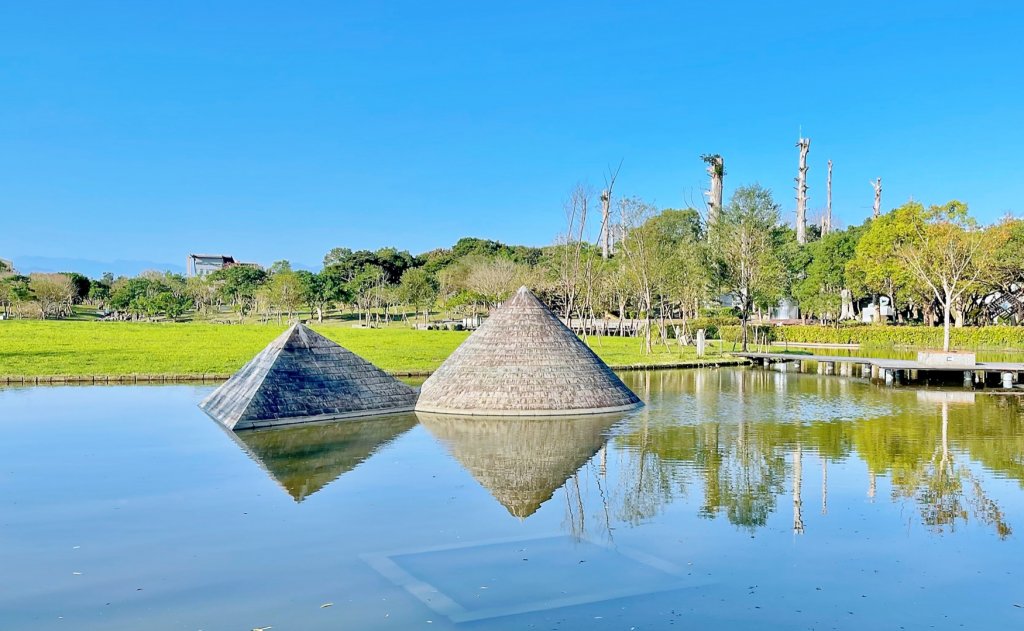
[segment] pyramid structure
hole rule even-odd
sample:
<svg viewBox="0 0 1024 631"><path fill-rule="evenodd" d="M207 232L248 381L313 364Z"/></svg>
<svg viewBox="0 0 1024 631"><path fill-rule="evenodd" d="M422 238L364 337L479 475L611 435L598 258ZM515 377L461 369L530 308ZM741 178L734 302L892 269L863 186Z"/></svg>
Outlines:
<svg viewBox="0 0 1024 631"><path fill-rule="evenodd" d="M641 401L614 373L607 365L526 288L522 286L517 293L491 314L479 329L466 339L422 385L416 409L423 412L493 416L528 416L594 414L627 410L642 405Z"/></svg>
<svg viewBox="0 0 1024 631"><path fill-rule="evenodd" d="M607 441L608 430L626 415L622 413L569 418L537 417L486 418L416 412L420 422L483 487L514 516L524 519L536 512L567 480L590 460Z"/></svg>
<svg viewBox="0 0 1024 631"><path fill-rule="evenodd" d="M417 390L392 377L372 364L302 324L294 324L199 404L204 411L229 429L238 430L413 410Z"/></svg>
<svg viewBox="0 0 1024 631"><path fill-rule="evenodd" d="M279 428L253 430L231 434L247 454L298 503L355 468L416 425L417 419L411 412L366 419L356 419L295 425Z"/></svg>

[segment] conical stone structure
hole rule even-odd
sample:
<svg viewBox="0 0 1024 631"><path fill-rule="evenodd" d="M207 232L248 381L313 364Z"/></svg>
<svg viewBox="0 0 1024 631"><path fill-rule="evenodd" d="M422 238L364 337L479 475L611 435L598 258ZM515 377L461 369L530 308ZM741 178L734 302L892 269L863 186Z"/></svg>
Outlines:
<svg viewBox="0 0 1024 631"><path fill-rule="evenodd" d="M526 288L522 287L487 319L422 385L416 409L425 412L481 416L537 416L591 414L629 410L642 405L640 399L568 328Z"/></svg>
<svg viewBox="0 0 1024 631"><path fill-rule="evenodd" d="M412 410L416 399L415 389L399 381L367 361L301 324L291 327L199 404L205 412L229 429L237 430L388 413Z"/></svg>
<svg viewBox="0 0 1024 631"><path fill-rule="evenodd" d="M570 418L535 417L485 418L416 412L420 422L433 436L444 444L455 459L514 516L524 519L536 512L567 480L590 460L607 441L609 429L624 417L623 413Z"/></svg>

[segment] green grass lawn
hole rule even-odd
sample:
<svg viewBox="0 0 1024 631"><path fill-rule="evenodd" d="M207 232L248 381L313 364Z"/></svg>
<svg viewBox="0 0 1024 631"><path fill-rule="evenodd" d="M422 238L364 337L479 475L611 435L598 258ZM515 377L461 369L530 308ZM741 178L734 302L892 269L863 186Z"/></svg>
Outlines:
<svg viewBox="0 0 1024 631"><path fill-rule="evenodd" d="M286 328L282 325L224 325L197 323L166 324L82 321L16 321L0 321L0 376L106 375L183 375L226 374L234 372ZM432 371L468 336L467 332L441 331L421 331L403 328L365 329L327 324L313 328L390 372ZM642 354L641 340L633 338L590 338L591 347L610 365L696 363L695 350L658 347L652 355ZM708 360L719 357L716 344Z"/></svg>

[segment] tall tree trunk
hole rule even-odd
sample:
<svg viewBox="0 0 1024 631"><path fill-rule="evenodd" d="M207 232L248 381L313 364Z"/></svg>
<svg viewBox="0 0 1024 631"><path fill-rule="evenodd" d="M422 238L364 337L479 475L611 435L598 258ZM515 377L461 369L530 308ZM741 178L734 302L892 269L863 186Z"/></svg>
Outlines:
<svg viewBox="0 0 1024 631"><path fill-rule="evenodd" d="M796 236L798 244L806 244L807 240L806 231L807 187L807 156L809 151L810 139L800 137L796 146L799 148L798 176L796 179L797 184L796 188L797 194L796 199L797 203L796 214Z"/></svg>
<svg viewBox="0 0 1024 631"><path fill-rule="evenodd" d="M708 210L707 225L709 228L717 222L720 213L723 205L724 160L719 154L713 156L709 156L704 160L708 163L707 172L710 177L710 184L709 189L705 194L708 198Z"/></svg>
<svg viewBox="0 0 1024 631"><path fill-rule="evenodd" d="M822 219L821 232L823 237L829 233L832 229L832 160L828 160L827 165L827 178L826 201L826 210Z"/></svg>
<svg viewBox="0 0 1024 631"><path fill-rule="evenodd" d="M944 315L943 351L949 352L950 348L950 326L951 324L950 320L951 300L947 292L944 297L943 305Z"/></svg>
<svg viewBox="0 0 1024 631"><path fill-rule="evenodd" d="M610 255L610 210L611 192L608 188L601 192L602 220L601 236L602 258L607 260Z"/></svg>
<svg viewBox="0 0 1024 631"><path fill-rule="evenodd" d="M874 182L870 182L874 190L874 196L873 213L872 217L877 219L880 215L881 202L882 182L880 177Z"/></svg>

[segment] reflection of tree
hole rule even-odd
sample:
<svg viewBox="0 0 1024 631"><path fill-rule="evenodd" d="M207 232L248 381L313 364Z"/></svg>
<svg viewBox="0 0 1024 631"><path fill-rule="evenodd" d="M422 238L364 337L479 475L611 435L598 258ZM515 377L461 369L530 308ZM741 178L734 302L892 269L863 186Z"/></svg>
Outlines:
<svg viewBox="0 0 1024 631"><path fill-rule="evenodd" d="M956 466L949 445L949 401L943 401L941 409L941 432L938 446L930 459L919 467L894 477L894 496L914 499L920 511L924 525L938 532L955 530L958 521L967 522L971 511L979 521L994 528L1000 538L1006 538L1012 531L997 503L986 495L980 482L967 465ZM965 500L964 493L965 482L973 495ZM966 500L971 510L964 507Z"/></svg>
<svg viewBox="0 0 1024 631"><path fill-rule="evenodd" d="M697 483L702 493L698 513L707 518L723 516L735 525L753 529L765 524L791 480L796 533L804 529L802 470L805 451L821 458L822 514L827 514L828 466L854 454L868 466L868 496L874 498L877 478L890 478L893 499L913 502L924 524L935 531L949 530L970 517L991 527L1001 538L1012 533L999 504L984 491L985 477L974 474L973 464L1024 483L1024 415L1016 398L966 396L961 392L872 390L865 405L884 404L885 412L858 418L849 413L871 410L863 405L842 409L847 418L817 420L813 414L829 415L856 394L852 391L828 396L827 385L836 379L785 375L759 371L685 371L625 377L653 402L614 438L617 466L603 496L616 519L635 524L650 518ZM942 424L925 420L941 403L944 411ZM668 413L658 410L661 400L668 406Z"/></svg>
<svg viewBox="0 0 1024 631"><path fill-rule="evenodd" d="M714 423L650 428L646 424L639 430L619 439L629 455L625 476L633 490L622 498L622 518L632 523L653 516L660 505L670 502L674 491L683 492L686 480L695 472L703 481L704 495L700 515L711 518L723 512L730 522L740 526L755 528L764 524L776 505L776 497L784 491L786 465L783 447L787 441L775 434L786 427L776 424L754 424L741 422L737 426Z"/></svg>

